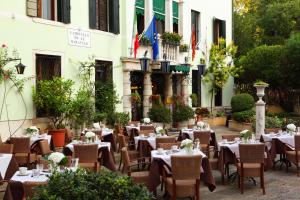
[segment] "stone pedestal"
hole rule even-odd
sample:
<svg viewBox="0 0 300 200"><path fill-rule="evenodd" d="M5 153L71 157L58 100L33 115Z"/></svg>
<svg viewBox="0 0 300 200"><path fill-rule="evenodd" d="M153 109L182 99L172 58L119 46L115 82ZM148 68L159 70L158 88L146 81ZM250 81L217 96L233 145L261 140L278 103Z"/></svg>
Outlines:
<svg viewBox="0 0 300 200"><path fill-rule="evenodd" d="M188 105L189 101L189 97L188 86L188 81L186 77L182 77L182 90L181 92L184 104L187 105Z"/></svg>
<svg viewBox="0 0 300 200"><path fill-rule="evenodd" d="M145 73L144 78L144 83L143 100L143 118L148 117L148 113L152 105L151 101L150 100L152 93L152 86L151 77L151 73L147 73L149 72Z"/></svg>
<svg viewBox="0 0 300 200"><path fill-rule="evenodd" d="M266 103L262 100L260 100L256 102L256 129L255 131L256 135L256 139L260 139L260 136L264 133L265 125L265 107Z"/></svg>
<svg viewBox="0 0 300 200"><path fill-rule="evenodd" d="M130 72L128 71L124 71L123 74L123 111L129 113L130 117L131 120L131 87L130 76Z"/></svg>

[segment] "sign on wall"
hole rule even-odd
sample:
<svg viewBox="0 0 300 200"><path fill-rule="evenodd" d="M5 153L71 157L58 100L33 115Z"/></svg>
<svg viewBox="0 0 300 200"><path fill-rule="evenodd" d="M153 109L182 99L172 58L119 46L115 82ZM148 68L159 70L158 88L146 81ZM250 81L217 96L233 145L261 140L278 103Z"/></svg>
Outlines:
<svg viewBox="0 0 300 200"><path fill-rule="evenodd" d="M69 45L75 46L86 47L90 48L91 46L91 33L87 31L83 31L78 29L68 29L68 35Z"/></svg>

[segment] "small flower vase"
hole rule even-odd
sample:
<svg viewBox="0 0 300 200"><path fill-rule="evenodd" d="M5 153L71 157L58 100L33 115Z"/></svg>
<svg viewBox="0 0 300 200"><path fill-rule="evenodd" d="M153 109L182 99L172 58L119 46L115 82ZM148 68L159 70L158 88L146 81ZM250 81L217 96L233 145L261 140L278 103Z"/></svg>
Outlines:
<svg viewBox="0 0 300 200"><path fill-rule="evenodd" d="M243 137L243 139L242 137L243 143L248 143L248 138Z"/></svg>
<svg viewBox="0 0 300 200"><path fill-rule="evenodd" d="M189 155L193 154L193 150L192 146L188 147L185 147L185 150L188 155Z"/></svg>
<svg viewBox="0 0 300 200"><path fill-rule="evenodd" d="M58 165L55 163L50 163L52 164L48 165L51 172L52 173L59 171L58 170Z"/></svg>

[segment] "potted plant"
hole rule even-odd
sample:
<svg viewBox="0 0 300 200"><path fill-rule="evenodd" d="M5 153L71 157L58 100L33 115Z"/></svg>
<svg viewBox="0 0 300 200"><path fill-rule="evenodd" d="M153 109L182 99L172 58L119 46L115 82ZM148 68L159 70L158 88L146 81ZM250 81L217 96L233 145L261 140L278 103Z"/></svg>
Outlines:
<svg viewBox="0 0 300 200"><path fill-rule="evenodd" d="M133 103L140 103L141 102L141 98L138 92L136 91L133 93L131 93L131 99Z"/></svg>
<svg viewBox="0 0 300 200"><path fill-rule="evenodd" d="M194 112L192 108L190 106L179 104L180 105L176 105L173 110L173 114L172 116L175 128L176 126L177 128L179 124L178 123L180 122L184 122L194 118ZM184 127L184 124L183 125Z"/></svg>
<svg viewBox="0 0 300 200"><path fill-rule="evenodd" d="M265 92L264 92L266 87L270 86L269 85L268 83L261 81L256 81L254 84L254 86L257 90L257 96L259 97L260 101L261 99L265 94Z"/></svg>
<svg viewBox="0 0 300 200"><path fill-rule="evenodd" d="M153 121L154 122L162 123L164 128L166 123L167 124L171 122L171 113L170 109L165 107L161 102L160 104L156 105L154 104L150 110L148 114L149 114L149 116Z"/></svg>
<svg viewBox="0 0 300 200"><path fill-rule="evenodd" d="M189 46L187 44L183 44L179 46L179 51L182 52L188 52L188 50Z"/></svg>
<svg viewBox="0 0 300 200"><path fill-rule="evenodd" d="M182 36L177 33L169 32L165 32L161 35L162 43L165 44L176 46L179 46L180 44L180 42L182 38Z"/></svg>
<svg viewBox="0 0 300 200"><path fill-rule="evenodd" d="M192 101L192 107L197 107L198 105L198 97L196 93L192 93L190 96L190 97Z"/></svg>
<svg viewBox="0 0 300 200"><path fill-rule="evenodd" d="M142 35L139 40L139 45L143 46L147 46L151 45L150 40L146 37L143 35Z"/></svg>
<svg viewBox="0 0 300 200"><path fill-rule="evenodd" d="M197 119L195 120L200 121L203 119L201 118L207 117L210 113L208 109L203 107L200 107L196 108L195 112L197 116Z"/></svg>
<svg viewBox="0 0 300 200"><path fill-rule="evenodd" d="M51 80L41 80L37 82L37 86L33 90L33 101L37 109L44 111L46 117L48 117L51 121L49 133L52 137L55 146L60 147L64 146L65 142L65 136L66 132L65 127L65 118L67 114L70 110L73 81L71 80L65 80L59 77L55 77Z"/></svg>

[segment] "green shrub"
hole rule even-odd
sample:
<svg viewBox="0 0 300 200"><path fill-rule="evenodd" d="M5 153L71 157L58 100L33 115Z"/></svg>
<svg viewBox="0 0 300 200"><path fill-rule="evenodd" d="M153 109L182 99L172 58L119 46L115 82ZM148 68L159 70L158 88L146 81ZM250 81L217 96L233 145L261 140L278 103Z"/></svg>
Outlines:
<svg viewBox="0 0 300 200"><path fill-rule="evenodd" d="M192 101L192 105L193 107L197 107L198 105L198 99L197 94L193 93L190 95L190 97Z"/></svg>
<svg viewBox="0 0 300 200"><path fill-rule="evenodd" d="M107 118L107 114L105 113L96 112L94 118L94 122L102 122Z"/></svg>
<svg viewBox="0 0 300 200"><path fill-rule="evenodd" d="M123 127L129 122L130 118L128 113L122 112L114 112L116 113L108 114L107 117L107 124L112 125L110 126L115 126L113 125L118 124L122 126Z"/></svg>
<svg viewBox="0 0 300 200"><path fill-rule="evenodd" d="M249 123L252 122L253 118L254 114L255 116L255 111L251 110L247 110L239 112L234 112L232 115L233 119L239 122L245 122Z"/></svg>
<svg viewBox="0 0 300 200"><path fill-rule="evenodd" d="M232 112L238 112L252 109L253 108L255 103L254 99L251 95L246 93L241 93L243 94L238 94L232 97L231 102Z"/></svg>
<svg viewBox="0 0 300 200"><path fill-rule="evenodd" d="M186 121L190 119L194 118L194 112L192 108L188 106L184 105L178 105L174 108L173 113L173 121L175 122L179 122Z"/></svg>
<svg viewBox="0 0 300 200"><path fill-rule="evenodd" d="M154 106L150 109L149 114L150 119L155 122L168 123L172 122L171 121L171 113L170 109L169 109L165 107L161 104L157 105L152 105Z"/></svg>
<svg viewBox="0 0 300 200"><path fill-rule="evenodd" d="M61 173L55 173L49 177L49 180L47 184L36 188L37 191L32 200L55 200L59 199L64 200L79 200L83 199L88 200L108 200L112 199L117 200L127 200L131 199L140 200L150 200L152 196L150 194L147 189L139 185L134 184L130 178L126 176L121 176L116 173L105 171L101 171L100 173L88 172L84 170L78 170L75 172L68 170Z"/></svg>

